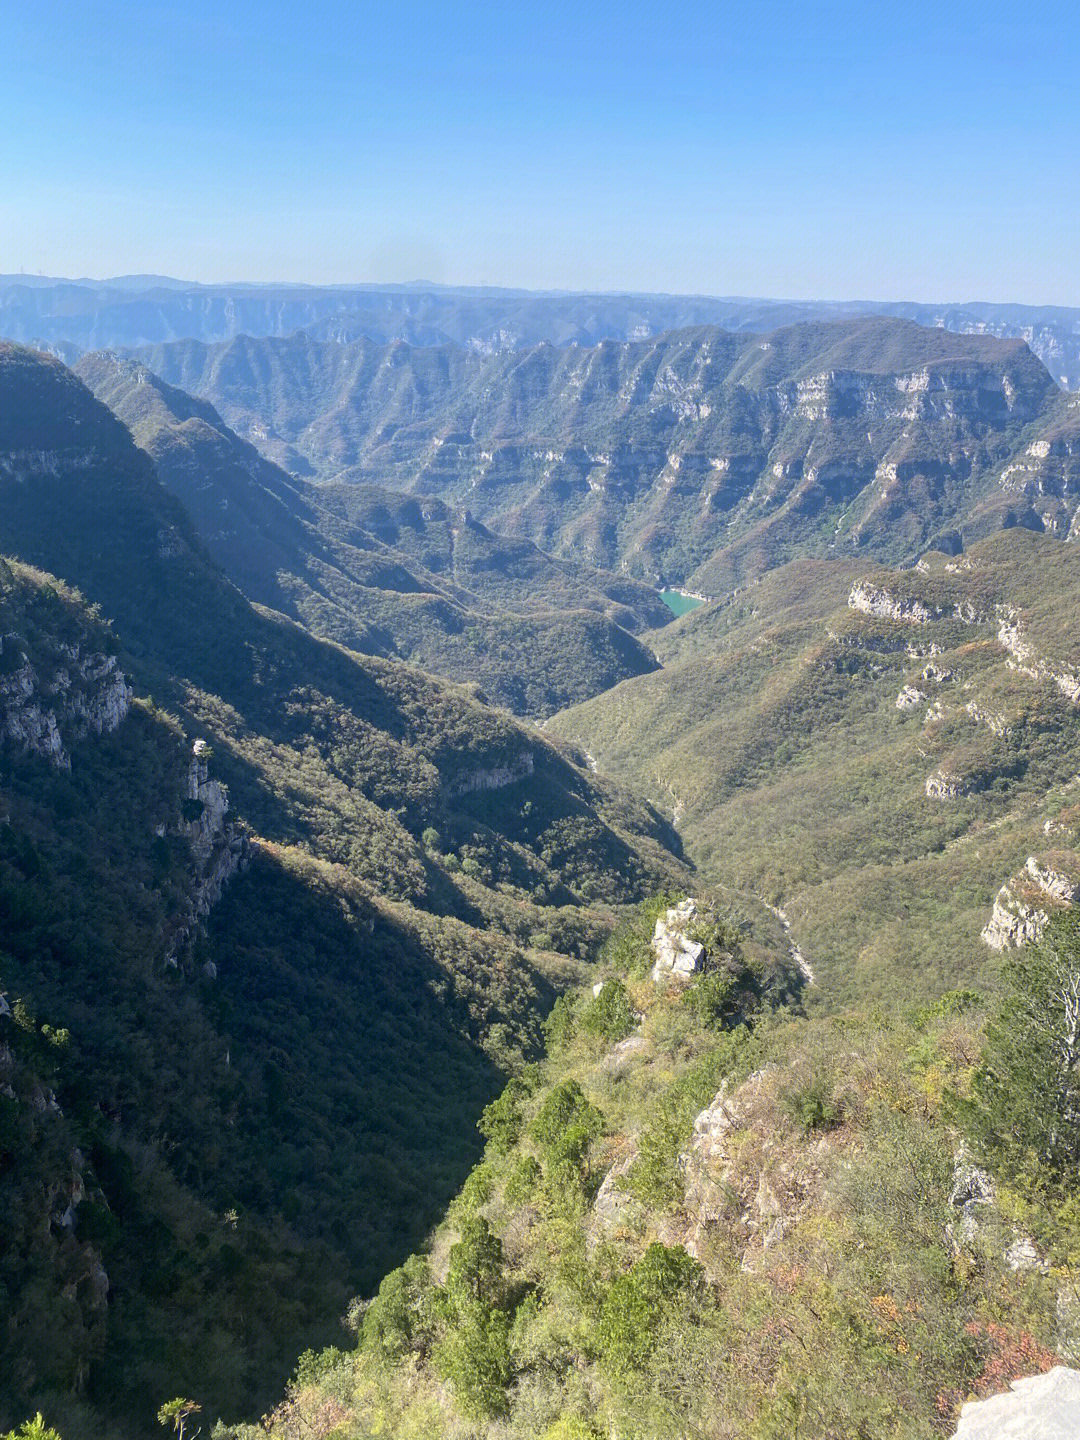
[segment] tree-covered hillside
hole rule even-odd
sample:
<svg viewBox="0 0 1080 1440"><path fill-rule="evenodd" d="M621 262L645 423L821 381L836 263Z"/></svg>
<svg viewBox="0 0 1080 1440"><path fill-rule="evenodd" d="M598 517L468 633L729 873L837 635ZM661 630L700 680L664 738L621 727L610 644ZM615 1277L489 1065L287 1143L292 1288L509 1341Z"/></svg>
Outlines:
<svg viewBox="0 0 1080 1440"><path fill-rule="evenodd" d="M0 1179L11 1197L1 1279L9 1304L0 1387L0 1424L13 1423L46 1397L68 1435L143 1434L158 1404L181 1388L209 1405L249 1412L270 1400L303 1338L332 1330L346 1296L371 1285L420 1238L468 1168L478 1110L538 1045L540 1016L610 925L615 908L683 872L666 823L527 728L411 667L355 655L251 604L219 574L129 432L59 363L11 347L0 353L0 548L16 558L3 572L0 668L0 1042L9 1070Z"/></svg>
<svg viewBox="0 0 1080 1440"><path fill-rule="evenodd" d="M980 937L999 889L1028 859L1079 878L1076 777L1080 766L1077 552L1046 537L1014 530L976 545L962 557L930 556L916 569L895 571L851 561L801 561L777 570L737 594L697 610L652 637L665 668L556 717L551 729L589 749L604 772L632 783L675 816L690 853L703 871L784 908L828 1004L869 994L888 1000L945 986L977 984L990 954Z"/></svg>
<svg viewBox="0 0 1080 1440"><path fill-rule="evenodd" d="M511 1083L480 1120L487 1148L426 1248L385 1279L372 1303L351 1313L357 1341L301 1356L286 1399L257 1426L222 1426L222 1440L283 1440L300 1434L356 1440L383 1434L427 1440L630 1440L925 1440L952 1435L962 1400L996 1393L1012 1379L1075 1357L1075 1178L1034 1159L1052 1128L1053 1077L1039 1063L1039 1032L1016 1021L1031 1000L1063 1035L1053 978L1080 973L1076 928L1047 940L1044 959L1015 974L1011 1000L991 1024L982 1060L984 1002L972 991L946 993L927 1005L848 1009L810 1020L781 1005L748 933L699 906L706 969L683 983L651 979L653 923L668 903L663 897L627 920L604 955L604 986L563 997L549 1021L547 1057ZM1005 1076L1027 1099L1019 1173L1002 1165L994 1081Z"/></svg>
<svg viewBox="0 0 1080 1440"><path fill-rule="evenodd" d="M410 660L450 680L476 682L491 701L540 718L656 665L631 633L664 622L668 615L654 591L639 582L549 558L527 541L504 539L434 498L421 502L372 487L312 487L285 474L232 432L210 406L166 385L137 362L96 353L81 359L76 372L131 430L138 443L149 453L164 484L183 503L213 558L248 597L292 616L316 633L365 653Z"/></svg>

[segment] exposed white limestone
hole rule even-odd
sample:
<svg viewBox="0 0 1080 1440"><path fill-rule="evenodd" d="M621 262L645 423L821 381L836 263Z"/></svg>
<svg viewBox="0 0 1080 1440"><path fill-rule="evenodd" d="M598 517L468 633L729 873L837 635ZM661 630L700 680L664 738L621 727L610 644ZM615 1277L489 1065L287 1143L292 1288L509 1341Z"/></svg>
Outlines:
<svg viewBox="0 0 1080 1440"><path fill-rule="evenodd" d="M906 710L914 708L921 704L926 698L925 693L909 683L903 687L897 696L895 704L898 710Z"/></svg>
<svg viewBox="0 0 1080 1440"><path fill-rule="evenodd" d="M963 1406L958 1427L952 1440L1075 1440L1080 1433L1080 1370L1057 1365L1048 1372L1013 1381L1010 1390L983 1400L969 1402Z"/></svg>
<svg viewBox="0 0 1080 1440"><path fill-rule="evenodd" d="M71 769L67 745L91 733L99 735L111 733L123 722L130 710L132 691L114 656L93 652L83 654L79 644L60 644L44 676L39 673L26 656L19 635L8 634L0 640L0 663L6 673L0 674L0 736L24 749L43 755L59 768Z"/></svg>
<svg viewBox="0 0 1080 1440"><path fill-rule="evenodd" d="M652 979L658 983L673 976L684 979L692 975L701 967L705 954L704 945L689 937L688 930L697 914L696 901L688 897L669 909L656 922L651 944L656 959L652 970Z"/></svg>
<svg viewBox="0 0 1080 1440"><path fill-rule="evenodd" d="M1080 900L1080 858L1069 852L1058 851L1041 858L1029 856L1023 869L1007 881L997 893L990 919L982 932L983 941L996 951L1038 941L1050 917L1055 911Z"/></svg>

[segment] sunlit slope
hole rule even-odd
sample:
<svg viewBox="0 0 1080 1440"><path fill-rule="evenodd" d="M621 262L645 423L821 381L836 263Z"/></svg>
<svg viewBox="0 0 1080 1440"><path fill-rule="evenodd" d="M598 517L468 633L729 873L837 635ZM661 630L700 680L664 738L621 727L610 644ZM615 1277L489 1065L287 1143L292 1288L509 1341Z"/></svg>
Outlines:
<svg viewBox="0 0 1080 1440"><path fill-rule="evenodd" d="M278 339L240 337L219 345L180 342L148 348L141 357L169 382L212 402L236 430L295 474L381 485L462 505L499 532L529 538L547 552L716 595L796 557L862 553L890 563L906 562L933 545L951 550L1000 526L1061 524L1060 476L1028 450L1057 419L1063 393L1024 342L920 326L909 321L866 316L844 321L796 324L758 336L699 326L642 340L485 353L448 346L319 342L304 334ZM1036 462L1035 484L1014 491L1000 484L1003 470L1024 456Z"/></svg>
<svg viewBox="0 0 1080 1440"><path fill-rule="evenodd" d="M707 873L752 890L786 910L829 1004L868 993L886 997L968 981L984 967L988 953L980 937L999 886L1030 855L1050 848L1072 852L1078 835L1069 809L1080 760L1080 724L1075 701L1080 643L1080 553L1041 537L1014 532L983 542L958 560L932 555L923 569L894 572L850 563L800 562L776 572L734 597L688 616L655 639L666 669L556 717L550 728L587 748L604 772L631 780L676 816L691 854Z"/></svg>

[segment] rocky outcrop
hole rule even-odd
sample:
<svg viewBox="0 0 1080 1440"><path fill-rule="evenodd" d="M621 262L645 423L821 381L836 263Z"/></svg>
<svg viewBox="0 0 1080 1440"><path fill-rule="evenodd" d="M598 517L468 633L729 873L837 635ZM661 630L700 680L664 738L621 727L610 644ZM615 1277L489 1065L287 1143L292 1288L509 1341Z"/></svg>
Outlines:
<svg viewBox="0 0 1080 1440"><path fill-rule="evenodd" d="M984 725L998 738L1006 736L1011 732L1007 717L999 712L988 710L975 701L970 701L964 708L967 714L978 724Z"/></svg>
<svg viewBox="0 0 1080 1440"><path fill-rule="evenodd" d="M660 983L673 977L687 979L702 967L705 957L705 948L700 942L692 938L688 932L697 914L697 902L688 896L657 919L651 944L655 959L651 974L654 982Z"/></svg>
<svg viewBox="0 0 1080 1440"><path fill-rule="evenodd" d="M525 750L519 756L502 765L479 768L457 776L447 785L447 794L452 797L459 797L475 792L499 789L515 783L532 775L535 769L535 754L530 750Z"/></svg>
<svg viewBox="0 0 1080 1440"><path fill-rule="evenodd" d="M995 899L991 918L982 932L983 941L993 949L1000 950L1038 941L1053 912L1080 900L1080 858L1073 852L1054 851L1042 857L1029 856L1023 869L1002 886Z"/></svg>
<svg viewBox="0 0 1080 1440"><path fill-rule="evenodd" d="M926 699L925 693L909 683L903 687L899 693L895 702L897 710L905 710L917 707Z"/></svg>
<svg viewBox="0 0 1080 1440"><path fill-rule="evenodd" d="M998 642L1009 652L1009 667L1036 680L1049 680L1074 704L1080 704L1080 674L1074 666L1054 662L1040 655L1025 635L1023 624L1019 613L1011 607L1002 607L999 612Z"/></svg>
<svg viewBox="0 0 1080 1440"><path fill-rule="evenodd" d="M43 756L60 769L70 769L71 759L66 746L88 734L109 734L121 724L130 710L132 691L114 656L92 651L84 653L80 643L59 643L46 664L31 664L19 635L9 634L0 638L0 735L21 748Z"/></svg>
<svg viewBox="0 0 1080 1440"><path fill-rule="evenodd" d="M943 800L957 799L968 793L970 786L964 778L954 773L939 770L927 778L925 785L925 793L928 798Z"/></svg>
<svg viewBox="0 0 1080 1440"><path fill-rule="evenodd" d="M853 586L848 597L849 608L874 618L895 620L910 625L924 625L949 619L968 625L984 624L986 619L981 609L969 600L958 600L950 606L939 604L917 595L899 595L864 578ZM939 647L931 646L927 648L908 646L908 653L914 655L941 653Z"/></svg>
<svg viewBox="0 0 1080 1440"><path fill-rule="evenodd" d="M690 1144L679 1160L685 1191L683 1204L689 1221L683 1241L688 1251L709 1268L713 1245L736 1246L744 1267L751 1267L762 1253L779 1240L803 1213L822 1183L822 1160L832 1141L827 1134L809 1143L791 1144L789 1135L777 1127L777 1090L784 1072L770 1064L733 1087L726 1079L709 1106L696 1117Z"/></svg>
<svg viewBox="0 0 1080 1440"><path fill-rule="evenodd" d="M1013 1380L1010 1391L982 1400L969 1402L963 1406L958 1427L952 1440L1075 1440L1080 1433L1080 1370L1057 1366L1044 1373Z"/></svg>
<svg viewBox="0 0 1080 1440"><path fill-rule="evenodd" d="M848 604L850 608L876 618L886 618L920 625L944 618L946 613L941 607L929 605L916 597L898 597L883 587L877 586L866 580L854 584L848 598Z"/></svg>
<svg viewBox="0 0 1080 1440"><path fill-rule="evenodd" d="M226 819L229 808L228 792L224 785L208 775L212 751L205 741L198 739L194 743L187 775L186 794L182 804L182 818L177 828L190 844L193 863L192 881L186 908L173 925L166 950L165 965L177 968L179 954L201 921L219 900L229 880L248 863L250 847L246 833ZM210 961L206 972L209 978L216 978L216 969Z"/></svg>
<svg viewBox="0 0 1080 1440"><path fill-rule="evenodd" d="M590 1250L603 1240L610 1239L620 1231L633 1225L644 1213L641 1203L623 1188L622 1182L637 1158L637 1149L633 1142L629 1142L628 1149L610 1166L597 1193L587 1227L586 1238Z"/></svg>
<svg viewBox="0 0 1080 1440"><path fill-rule="evenodd" d="M952 1189L949 1196L949 1204L958 1214L956 1222L947 1227L948 1238L956 1251L972 1242L978 1230L980 1212L993 1204L995 1197L993 1182L987 1172L975 1164L963 1146L955 1157Z"/></svg>

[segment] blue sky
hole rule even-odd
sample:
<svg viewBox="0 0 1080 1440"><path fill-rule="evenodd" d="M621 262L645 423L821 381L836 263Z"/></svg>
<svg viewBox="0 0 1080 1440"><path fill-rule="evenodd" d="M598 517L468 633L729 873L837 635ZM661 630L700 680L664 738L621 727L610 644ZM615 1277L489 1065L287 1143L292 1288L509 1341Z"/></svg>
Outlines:
<svg viewBox="0 0 1080 1440"><path fill-rule="evenodd" d="M414 279L572 289L624 289L833 298L985 299L1080 305L1080 18L1057 5L813 3L562 5L388 3L102 0L0 6L0 270L99 275L152 271L198 280L392 281Z"/></svg>

